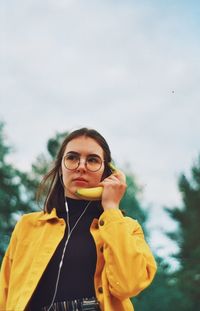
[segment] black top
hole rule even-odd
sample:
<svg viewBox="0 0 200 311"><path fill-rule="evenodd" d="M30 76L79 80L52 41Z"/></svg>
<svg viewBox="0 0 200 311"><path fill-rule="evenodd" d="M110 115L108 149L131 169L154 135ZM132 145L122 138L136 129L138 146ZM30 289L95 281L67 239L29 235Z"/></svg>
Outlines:
<svg viewBox="0 0 200 311"><path fill-rule="evenodd" d="M67 246L61 270L59 282L55 302L69 300L73 300L77 298L95 297L94 280L94 275L96 267L96 248L94 240L90 232L90 226L94 218L99 218L103 210L99 201L92 201L88 207L85 214L82 217L73 231ZM39 310L42 306L49 305L51 302L54 294L56 281L60 262L63 250L67 237L67 215L66 210L57 212L58 216L66 221L66 228L64 236L57 248L41 278L37 287L32 297L29 305L31 310ZM70 228L72 229L76 222L85 208L89 201L66 198L69 210L69 218Z"/></svg>

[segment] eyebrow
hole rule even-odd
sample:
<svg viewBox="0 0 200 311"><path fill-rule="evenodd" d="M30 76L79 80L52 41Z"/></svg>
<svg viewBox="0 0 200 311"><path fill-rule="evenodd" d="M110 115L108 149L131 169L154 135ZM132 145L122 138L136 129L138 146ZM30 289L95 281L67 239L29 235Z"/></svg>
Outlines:
<svg viewBox="0 0 200 311"><path fill-rule="evenodd" d="M78 155L80 156L81 154L77 152L73 151L68 151L65 155L71 154ZM97 157L101 159L101 156L97 155L98 154L90 153L92 154L88 154L87 157L90 156L92 156Z"/></svg>

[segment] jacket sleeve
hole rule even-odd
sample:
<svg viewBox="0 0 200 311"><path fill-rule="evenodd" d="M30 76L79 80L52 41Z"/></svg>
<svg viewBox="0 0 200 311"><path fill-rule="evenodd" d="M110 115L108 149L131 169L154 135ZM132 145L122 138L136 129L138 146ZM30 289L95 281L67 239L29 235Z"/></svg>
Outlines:
<svg viewBox="0 0 200 311"><path fill-rule="evenodd" d="M99 219L99 223L100 233L104 243L104 254L106 275L109 283L109 289L111 293L119 299L123 299L135 296L148 286L153 280L156 270L156 263L151 251L144 238L144 235L141 227L137 221L131 218L123 216L120 210L114 209L104 211Z"/></svg>
<svg viewBox="0 0 200 311"><path fill-rule="evenodd" d="M19 223L17 223L11 237L9 245L3 259L1 267L0 276L0 311L6 310L7 297L9 288L9 284L10 276L12 268L12 264L14 256L16 246L17 242L17 234L16 234L18 229Z"/></svg>

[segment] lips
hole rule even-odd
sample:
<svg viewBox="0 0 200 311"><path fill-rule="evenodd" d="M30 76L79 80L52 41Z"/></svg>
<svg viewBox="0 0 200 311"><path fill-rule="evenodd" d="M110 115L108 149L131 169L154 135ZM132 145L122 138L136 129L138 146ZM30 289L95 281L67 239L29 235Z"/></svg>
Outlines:
<svg viewBox="0 0 200 311"><path fill-rule="evenodd" d="M85 179L80 177L78 178L73 179L73 181L77 184L84 184L89 182Z"/></svg>
<svg viewBox="0 0 200 311"><path fill-rule="evenodd" d="M83 178L76 178L72 180L75 181L87 182L88 181Z"/></svg>

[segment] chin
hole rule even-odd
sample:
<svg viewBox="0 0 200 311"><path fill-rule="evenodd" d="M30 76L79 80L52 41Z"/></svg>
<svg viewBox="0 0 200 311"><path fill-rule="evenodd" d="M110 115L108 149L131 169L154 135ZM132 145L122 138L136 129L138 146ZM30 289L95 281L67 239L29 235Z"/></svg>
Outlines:
<svg viewBox="0 0 200 311"><path fill-rule="evenodd" d="M68 198L78 199L80 198L76 195L76 191L78 187L74 187L70 189L65 192L65 196L70 197Z"/></svg>

